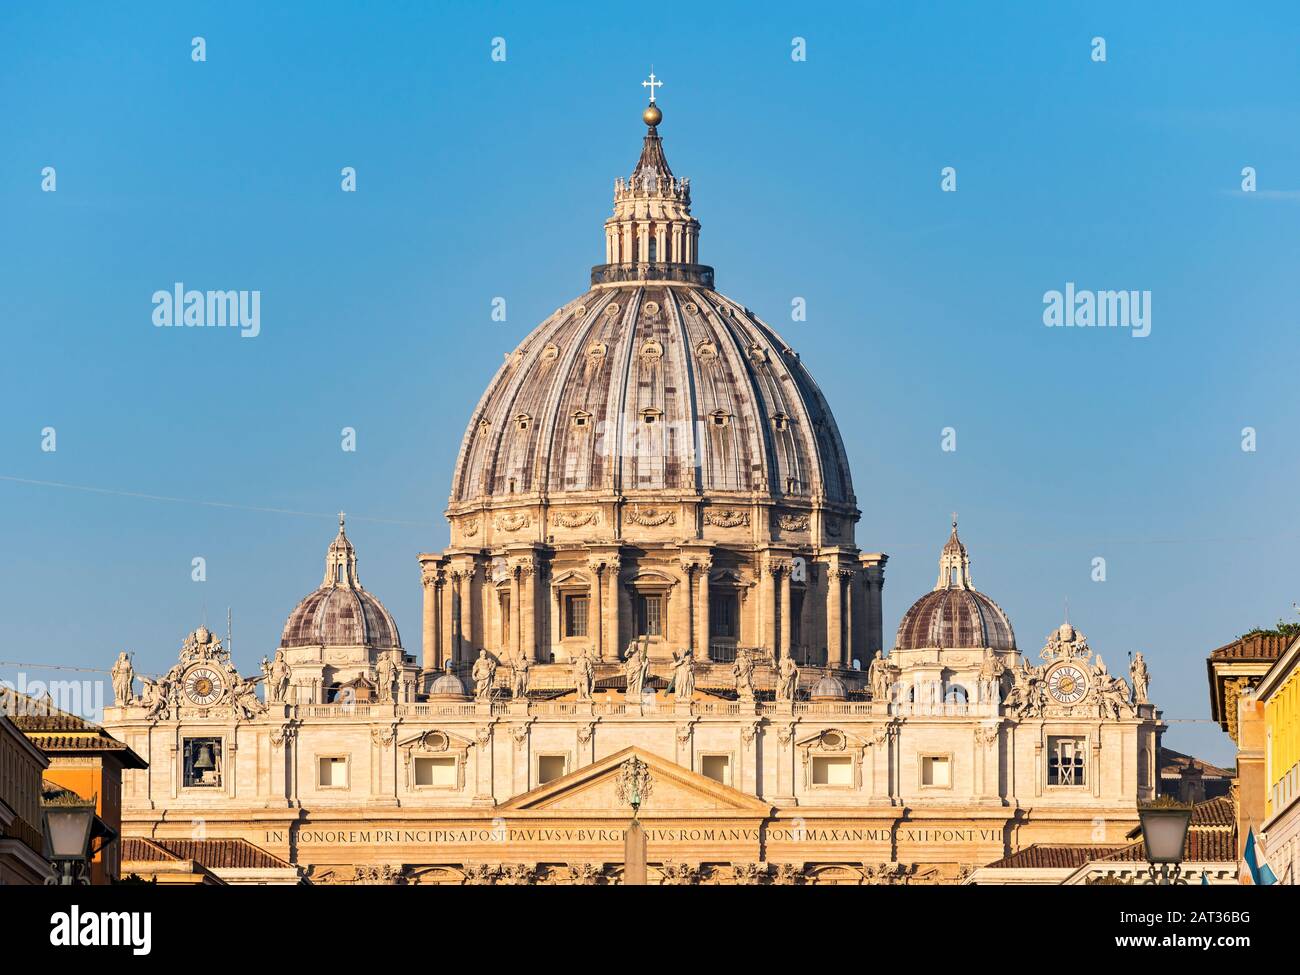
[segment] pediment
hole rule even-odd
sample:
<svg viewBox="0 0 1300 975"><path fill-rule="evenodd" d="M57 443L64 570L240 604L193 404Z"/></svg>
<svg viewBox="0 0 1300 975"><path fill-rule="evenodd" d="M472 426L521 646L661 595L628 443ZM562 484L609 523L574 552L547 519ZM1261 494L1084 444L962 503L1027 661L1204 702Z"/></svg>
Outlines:
<svg viewBox="0 0 1300 975"><path fill-rule="evenodd" d="M708 813L769 816L773 807L755 797L720 783L637 746L631 746L511 799L499 807L504 811L544 811L550 813L600 813L628 817L632 810L618 796L619 771L628 759L638 758L649 767L653 787L640 809L641 819Z"/></svg>
<svg viewBox="0 0 1300 975"><path fill-rule="evenodd" d="M837 728L827 728L795 741L796 748L807 749L829 754L848 752L852 750L866 748L876 742Z"/></svg>
<svg viewBox="0 0 1300 975"><path fill-rule="evenodd" d="M402 750L435 753L441 752L445 753L466 752L474 744L470 739L439 729L433 729L409 737L398 742L397 747Z"/></svg>

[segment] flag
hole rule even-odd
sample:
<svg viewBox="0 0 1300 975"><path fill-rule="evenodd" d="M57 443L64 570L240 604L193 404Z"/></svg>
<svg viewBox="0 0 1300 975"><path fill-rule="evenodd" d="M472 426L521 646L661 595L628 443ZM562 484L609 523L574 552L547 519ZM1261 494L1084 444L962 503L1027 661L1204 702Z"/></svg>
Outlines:
<svg viewBox="0 0 1300 975"><path fill-rule="evenodd" d="M1276 884L1276 877L1264 858L1251 827L1248 831L1247 841L1245 845L1244 858L1254 885L1271 885Z"/></svg>

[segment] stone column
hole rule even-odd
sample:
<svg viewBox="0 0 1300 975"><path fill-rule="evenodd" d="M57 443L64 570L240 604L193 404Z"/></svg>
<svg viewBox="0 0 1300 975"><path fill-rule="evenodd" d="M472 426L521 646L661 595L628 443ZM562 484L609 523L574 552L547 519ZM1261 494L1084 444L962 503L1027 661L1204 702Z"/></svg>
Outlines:
<svg viewBox="0 0 1300 975"><path fill-rule="evenodd" d="M883 553L865 553L860 556L866 588L866 640L865 655L868 660L875 654L883 651L883 590L885 566L889 557Z"/></svg>
<svg viewBox="0 0 1300 975"><path fill-rule="evenodd" d="M475 637L473 625L473 580L476 566L471 562L460 572L459 629L459 661L463 662L468 660L473 656Z"/></svg>
<svg viewBox="0 0 1300 975"><path fill-rule="evenodd" d="M593 580L589 590L589 606L588 639L592 642L594 659L598 660L602 659L602 614L601 609L603 601L601 563L593 562L588 565Z"/></svg>
<svg viewBox="0 0 1300 975"><path fill-rule="evenodd" d="M854 597L854 573L850 568L844 571L844 594L842 608L845 621L844 630L844 643L843 662L845 667L851 667L855 654L856 648L853 629L854 625L853 607Z"/></svg>
<svg viewBox="0 0 1300 975"><path fill-rule="evenodd" d="M710 661L710 582L711 560L706 560L701 563L699 582L698 636L696 658L701 661Z"/></svg>
<svg viewBox="0 0 1300 975"><path fill-rule="evenodd" d="M844 666L843 643L842 604L843 581L837 561L828 562L826 573L827 597L827 611L826 622L828 667L836 668Z"/></svg>
<svg viewBox="0 0 1300 975"><path fill-rule="evenodd" d="M775 658L792 655L791 586L791 572L788 566L782 565L780 572L780 644L779 655Z"/></svg>
<svg viewBox="0 0 1300 975"><path fill-rule="evenodd" d="M521 581L522 567L517 564L510 567L511 580L510 587L510 641L509 648L517 660L521 647Z"/></svg>
<svg viewBox="0 0 1300 975"><path fill-rule="evenodd" d="M622 561L617 558L606 559L605 572L607 576L608 596L605 611L608 622L605 633L604 660L619 660L620 609L619 575Z"/></svg>
<svg viewBox="0 0 1300 975"><path fill-rule="evenodd" d="M778 635L776 631L776 602L777 598L776 581L776 573L774 561L770 555L763 570L761 614L762 624L761 645L770 650L775 658L778 653Z"/></svg>
<svg viewBox="0 0 1300 975"><path fill-rule="evenodd" d="M422 609L422 668L426 674L437 671L441 665L441 655L438 604L442 584L440 572L435 561L430 560L422 563L423 604Z"/></svg>
<svg viewBox="0 0 1300 975"><path fill-rule="evenodd" d="M686 574L684 594L686 598L686 648L694 653L695 647L695 571L698 565L692 562L685 565L681 568Z"/></svg>
<svg viewBox="0 0 1300 975"><path fill-rule="evenodd" d="M537 631L536 622L537 612L536 585L535 580L538 573L538 566L530 561L521 566L520 586L522 602L520 609L520 620L521 630L519 638L523 654L529 662L534 662L538 659L537 648Z"/></svg>

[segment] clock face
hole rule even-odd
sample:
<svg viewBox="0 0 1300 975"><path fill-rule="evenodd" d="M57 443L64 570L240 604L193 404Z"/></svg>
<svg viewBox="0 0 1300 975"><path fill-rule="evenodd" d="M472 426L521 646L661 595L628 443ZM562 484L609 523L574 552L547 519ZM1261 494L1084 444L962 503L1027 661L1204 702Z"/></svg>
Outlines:
<svg viewBox="0 0 1300 975"><path fill-rule="evenodd" d="M1055 668L1047 679L1048 691L1057 702L1068 705L1077 704L1087 692L1087 677L1079 667L1070 664Z"/></svg>
<svg viewBox="0 0 1300 975"><path fill-rule="evenodd" d="M224 683L220 674L210 667L200 666L191 670L185 675L183 686L187 697L196 705L203 707L210 706L220 699L224 691Z"/></svg>

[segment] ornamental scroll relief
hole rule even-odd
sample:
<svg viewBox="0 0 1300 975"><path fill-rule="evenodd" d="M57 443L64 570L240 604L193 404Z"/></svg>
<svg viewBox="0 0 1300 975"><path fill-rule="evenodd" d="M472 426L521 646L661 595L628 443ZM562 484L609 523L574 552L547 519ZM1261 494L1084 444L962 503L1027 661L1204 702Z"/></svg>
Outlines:
<svg viewBox="0 0 1300 975"><path fill-rule="evenodd" d="M600 512L596 509L589 509L584 511L555 511L550 514L550 520L560 527L569 528L578 528L590 525L600 525Z"/></svg>
<svg viewBox="0 0 1300 975"><path fill-rule="evenodd" d="M732 528L750 525L750 514L746 511L735 509L706 509L703 516L705 524L723 528Z"/></svg>
<svg viewBox="0 0 1300 975"><path fill-rule="evenodd" d="M791 531L800 531L807 530L809 523L809 519L807 515L801 514L779 514L777 517L778 525L782 530Z"/></svg>
<svg viewBox="0 0 1300 975"><path fill-rule="evenodd" d="M633 523L645 527L658 527L666 524L671 525L676 524L676 512L672 510L652 507L634 507L626 510L625 517Z"/></svg>
<svg viewBox="0 0 1300 975"><path fill-rule="evenodd" d="M510 512L498 516L495 521L496 529L507 532L514 532L527 527L531 524L531 517L527 514L523 514Z"/></svg>

